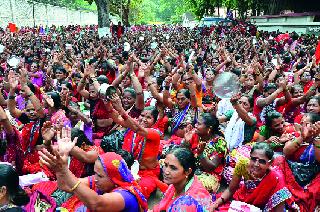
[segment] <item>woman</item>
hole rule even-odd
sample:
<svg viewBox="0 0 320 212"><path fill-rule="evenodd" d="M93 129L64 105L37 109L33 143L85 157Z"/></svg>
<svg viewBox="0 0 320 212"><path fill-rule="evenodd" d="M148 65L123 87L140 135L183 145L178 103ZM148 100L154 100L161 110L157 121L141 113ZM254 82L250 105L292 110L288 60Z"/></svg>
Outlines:
<svg viewBox="0 0 320 212"><path fill-rule="evenodd" d="M167 187L158 178L160 174L160 168L158 160L161 133L156 127L157 118L161 123L161 118L158 117L158 110L154 107L146 107L142 112L138 119L138 122L131 118L122 106L120 98L115 93L111 99L114 109L112 113L112 117L115 122L120 125L126 128L129 128L124 137L122 148L127 151L134 155L134 159L138 161L140 166L138 174L141 178L140 179L139 184L143 190L143 194L148 198L153 191L158 187L160 190L164 191Z"/></svg>
<svg viewBox="0 0 320 212"><path fill-rule="evenodd" d="M268 113L266 119L266 124L260 127L260 133L257 141L260 142L265 141L270 144L272 148L276 151L278 151L282 152L282 149L288 140L289 139L282 135L289 133L295 136L295 137L299 137L299 133L294 131L296 130L295 129L293 125L285 122L283 117L281 113L274 111Z"/></svg>
<svg viewBox="0 0 320 212"><path fill-rule="evenodd" d="M306 112L309 113L313 113L320 114L320 96L314 96L310 98L308 102L307 100ZM295 117L294 122L296 124L300 124L301 120L303 116L303 114L299 114L299 115Z"/></svg>
<svg viewBox="0 0 320 212"><path fill-rule="evenodd" d="M301 114L306 112L305 109L305 104L304 104L315 92L316 88L314 85L310 87L309 91L305 94L304 95L303 88L300 86L302 85L293 85L290 90L292 97L291 101L288 103L286 105L283 113L285 121L289 122L290 123L294 123L295 118Z"/></svg>
<svg viewBox="0 0 320 212"><path fill-rule="evenodd" d="M228 145L228 149L231 151L236 148L242 145L251 141L253 137L254 133L256 129L256 119L250 111L252 111L254 102L252 97L246 95L236 94L230 100L231 103L235 111L227 111L224 116L219 117L219 122L224 122L230 120L225 130L225 137Z"/></svg>
<svg viewBox="0 0 320 212"><path fill-rule="evenodd" d="M40 69L39 65L35 62L34 61L31 65L31 68L29 74L27 74L31 77L30 79L32 83L33 84L39 86L37 87L42 87L43 85L43 75L44 75L42 70Z"/></svg>
<svg viewBox="0 0 320 212"><path fill-rule="evenodd" d="M177 93L175 103L169 96L169 86L165 86L165 90L163 92L163 102L165 106L172 110L172 118L169 119L170 134L171 136L169 140L162 143L162 145L175 144L179 145L184 137L185 129L190 123L193 127L197 120L198 112L197 108L195 95L194 90L181 89Z"/></svg>
<svg viewBox="0 0 320 212"><path fill-rule="evenodd" d="M218 189L220 184L221 176L224 164L224 159L227 153L227 144L219 130L219 121L208 113L202 113L195 127L195 131L191 131L185 135L184 145L190 144L190 148L196 156L197 160L197 169L196 173L199 179L203 184L209 192L216 192Z"/></svg>
<svg viewBox="0 0 320 212"><path fill-rule="evenodd" d="M107 209L111 211L130 211L137 212L146 210L147 206L146 200L142 194L140 188L134 180L125 162L120 155L110 152L99 156L94 165L95 175L87 178L80 179L76 178L68 168L68 156L70 152L75 145L76 139L71 142L71 134L70 130L62 129L62 140L58 132L58 152L56 149L53 154L52 154L45 150L39 153L41 156L40 161L52 169L56 173L58 186L62 190L72 193L84 203L82 205L79 201L74 210L89 211L104 211Z"/></svg>
<svg viewBox="0 0 320 212"><path fill-rule="evenodd" d="M218 98L215 95L213 91L213 82L215 78L215 74L213 69L211 68L207 68L205 72L205 79L204 84L205 88L202 99L202 106L204 111L208 112L213 107L213 103L217 103L218 102Z"/></svg>
<svg viewBox="0 0 320 212"><path fill-rule="evenodd" d="M5 164L0 164L0 185L1 189L0 194L0 211L17 212L22 212L24 211L20 206L26 205L29 201L29 198L27 194L19 185L19 176L15 170L11 165Z"/></svg>
<svg viewBox="0 0 320 212"><path fill-rule="evenodd" d="M301 137L293 139L286 143L283 150L285 157L281 156L277 157L273 164L277 166L282 170L285 181L297 204L302 212L314 211L320 201L320 160L320 141L319 137L320 131L320 114L308 113L303 116L301 123L302 128L301 131Z"/></svg>
<svg viewBox="0 0 320 212"><path fill-rule="evenodd" d="M0 105L0 131L1 135L0 148L0 161L5 162L11 163L13 167L14 166L15 166L18 173L21 173L22 165L21 156L22 158L22 153L20 145L21 141L20 142L19 132L16 128L12 126L6 113Z"/></svg>
<svg viewBox="0 0 320 212"><path fill-rule="evenodd" d="M58 92L50 92L43 95L44 103L44 107L48 109L47 112L46 116L49 118L53 125L60 125L60 128L68 126L71 127L71 123L69 119L67 117L63 108L62 110L63 107L60 95ZM65 85L61 84L62 87Z"/></svg>
<svg viewBox="0 0 320 212"><path fill-rule="evenodd" d="M196 160L193 154L190 150L183 148L175 148L167 155L164 162L163 171L164 182L170 185L159 204L155 205L153 210L154 212L167 211L184 211L188 212L201 211L209 211L209 207L212 202L212 198L208 191L204 187L194 174L196 167Z"/></svg>
<svg viewBox="0 0 320 212"><path fill-rule="evenodd" d="M16 104L14 95L17 87L18 83L17 79L11 76L10 79L10 90L8 99L7 104L8 104L8 108L12 116L18 119L24 126L21 132L21 148L23 155L21 159L23 162L22 173L25 174L36 173L43 170L39 163L39 157L37 153L37 148L43 148L44 146L41 130L42 126L45 121L45 114L43 109L38 98L34 94L26 84L22 84L20 88L24 89L28 97L28 101L25 109L22 111L16 108ZM52 176L49 170L46 171L47 176Z"/></svg>
<svg viewBox="0 0 320 212"><path fill-rule="evenodd" d="M282 175L277 171L271 168L274 153L268 143L261 142L254 145L250 153L250 159L244 159L239 161L236 166L231 182L228 187L214 203L212 207L213 210L223 211L227 211L231 206L236 208L235 204L230 204L229 200L240 201L254 206L264 210L265 211L284 211L285 201L291 198L291 194L285 186ZM241 179L244 179L244 184L241 184ZM275 198L278 201L274 201ZM246 207L250 207L248 204ZM238 203L238 205L242 203Z"/></svg>

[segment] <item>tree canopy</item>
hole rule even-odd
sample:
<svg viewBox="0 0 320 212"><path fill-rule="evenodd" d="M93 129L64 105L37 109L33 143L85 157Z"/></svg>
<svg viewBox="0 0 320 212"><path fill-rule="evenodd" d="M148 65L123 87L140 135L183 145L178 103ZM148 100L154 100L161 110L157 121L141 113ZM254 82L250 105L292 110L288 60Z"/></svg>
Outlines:
<svg viewBox="0 0 320 212"><path fill-rule="evenodd" d="M214 14L218 7L225 7L229 9L237 10L237 14L242 18L252 15L267 14L278 14L284 10L291 10L295 12L318 11L320 10L320 4L315 4L313 0L243 0L34 0L37 2L45 3L59 6L94 11L98 11L98 14L106 12L117 15L122 18L122 22L126 25L133 24L146 24L152 22L164 22L169 23L181 21L182 14L186 12L191 12L199 19L206 15L210 16L210 15ZM109 6L103 10L99 11L103 5Z"/></svg>

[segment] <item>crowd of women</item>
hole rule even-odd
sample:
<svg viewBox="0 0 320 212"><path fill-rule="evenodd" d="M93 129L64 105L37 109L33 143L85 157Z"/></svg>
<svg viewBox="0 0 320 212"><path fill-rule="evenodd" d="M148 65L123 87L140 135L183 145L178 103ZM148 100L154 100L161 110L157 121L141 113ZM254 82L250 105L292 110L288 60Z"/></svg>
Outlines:
<svg viewBox="0 0 320 212"><path fill-rule="evenodd" d="M257 31L256 27L249 23L235 20L226 25L189 29L178 26L135 26L127 29L120 35L114 33L112 37L99 37L96 26L77 26L42 28L22 28L13 33L5 29L0 31L0 42L3 47L0 57L1 90L0 103L1 142L0 147L0 211L155 211L298 211L307 212L320 210L320 70L315 52L318 41L315 36L292 33L268 32ZM230 98L218 95L214 87L216 78L227 71L233 74L241 89ZM154 204L147 200L160 193L162 198ZM19 63L13 63L19 57Z"/></svg>

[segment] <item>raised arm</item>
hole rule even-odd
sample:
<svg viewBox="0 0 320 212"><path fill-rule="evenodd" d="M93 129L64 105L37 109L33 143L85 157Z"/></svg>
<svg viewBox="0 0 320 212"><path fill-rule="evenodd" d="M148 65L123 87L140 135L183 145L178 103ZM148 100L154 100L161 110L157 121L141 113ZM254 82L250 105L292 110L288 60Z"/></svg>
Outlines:
<svg viewBox="0 0 320 212"><path fill-rule="evenodd" d="M140 82L139 81L138 77L132 72L130 74L132 82L133 87L136 93L136 98L135 107L138 109L143 110L144 106L144 96L142 87Z"/></svg>
<svg viewBox="0 0 320 212"><path fill-rule="evenodd" d="M7 104L7 106L10 112L13 117L18 118L21 116L22 113L23 112L16 108L15 94L15 91L17 87L18 83L17 77L13 75L15 74L11 72L10 71L9 76L10 89Z"/></svg>
<svg viewBox="0 0 320 212"><path fill-rule="evenodd" d="M284 89L281 87L279 87L276 91L267 97L263 98L259 98L257 101L257 105L260 107L263 107L272 103L278 96L282 91Z"/></svg>
<svg viewBox="0 0 320 212"><path fill-rule="evenodd" d="M171 76L167 76L165 80L165 86L163 92L163 101L164 105L170 109L172 109L174 105L174 104L171 98L170 97L169 89L170 91L170 85L172 78Z"/></svg>
<svg viewBox="0 0 320 212"><path fill-rule="evenodd" d="M112 95L111 100L113 108L116 110L123 120L123 123L124 127L130 128L130 129L139 134L145 137L147 137L148 132L147 129L138 124L134 119L129 116L122 106L121 101L118 95L117 94L113 94L115 95Z"/></svg>
<svg viewBox="0 0 320 212"><path fill-rule="evenodd" d="M58 138L58 150L54 148L53 153L49 153L45 148L42 152L39 152L40 158L40 162L48 167L56 173L57 180L58 186L60 189L73 194L77 196L90 210L95 211L102 212L107 208L112 211L120 211L124 209L125 203L122 195L114 192L108 193L102 195L98 195L94 190L90 189L84 179L77 179L68 168L68 158L69 154L75 146L76 139L71 143L71 129L66 136L62 135L63 138ZM105 176L98 176L101 177L107 177Z"/></svg>
<svg viewBox="0 0 320 212"><path fill-rule="evenodd" d="M3 127L6 133L9 134L13 134L14 132L14 130L6 114L6 113L2 107L0 105L0 123Z"/></svg>
<svg viewBox="0 0 320 212"><path fill-rule="evenodd" d="M234 108L238 114L241 119L247 124L250 126L253 126L255 124L254 120L250 117L248 113L238 101L241 97L241 93L234 95L230 100L231 103Z"/></svg>

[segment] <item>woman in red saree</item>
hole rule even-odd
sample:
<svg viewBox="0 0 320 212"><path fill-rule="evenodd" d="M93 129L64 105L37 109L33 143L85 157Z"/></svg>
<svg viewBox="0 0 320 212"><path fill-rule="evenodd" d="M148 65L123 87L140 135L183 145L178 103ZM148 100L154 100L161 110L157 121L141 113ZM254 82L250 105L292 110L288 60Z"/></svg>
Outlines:
<svg viewBox="0 0 320 212"><path fill-rule="evenodd" d="M106 153L99 156L94 165L95 175L87 178L77 179L68 168L68 156L75 144L77 140L71 141L71 130L63 128L62 131L62 137L59 132L57 137L58 145L58 151L54 150L52 154L45 150L39 153L41 157L41 162L51 168L56 174L58 187L62 190L75 195L74 199L68 199L69 204L74 203L74 207L71 211L117 211L130 212L128 211L138 212L145 211L147 207L147 203L136 181L134 181L133 177L125 162L121 156L113 152Z"/></svg>
<svg viewBox="0 0 320 212"><path fill-rule="evenodd" d="M144 195L147 199L153 191L158 187L160 190L165 191L168 187L158 179L160 172L160 168L158 160L160 141L161 132L157 129L151 128L155 126L158 118L158 110L154 107L145 107L138 119L138 123L128 115L128 113L124 109L121 104L120 98L115 93L111 99L113 106L115 110L112 111L112 117L115 122L124 127L130 128L126 133L124 138L124 142L121 148L133 154L135 159L139 162L140 165L138 174L140 177L139 185L141 186Z"/></svg>
<svg viewBox="0 0 320 212"><path fill-rule="evenodd" d="M228 187L215 202L213 205L213 210L222 211L228 211L230 206L235 207L235 205L229 202L232 199L243 203L238 203L238 208L234 209L240 209L243 207L257 207L265 211L284 211L285 203L292 196L288 189L285 186L283 178L280 171L270 168L274 152L268 144L264 142L260 142L255 144L252 148L250 155L250 159L243 159L238 162L235 168L231 182ZM240 184L242 177L244 180L244 184Z"/></svg>
<svg viewBox="0 0 320 212"><path fill-rule="evenodd" d="M284 150L284 156L278 156L274 162L274 165L278 166L282 171L286 185L292 194L294 199L300 210L302 212L314 211L317 206L319 206L320 198L320 140L319 136L320 132L320 115L315 113L306 113L301 120L301 137L292 140L286 143Z"/></svg>
<svg viewBox="0 0 320 212"><path fill-rule="evenodd" d="M194 174L196 167L196 160L192 152L185 148L175 148L166 156L163 169L164 182L170 185L166 192L165 191L164 197L160 202L160 203L154 206L153 212L167 211L174 212L182 211L186 212L203 211L209 211L209 208L212 202L212 198L208 191L204 188L202 184Z"/></svg>
<svg viewBox="0 0 320 212"><path fill-rule="evenodd" d="M50 171L45 167L41 167L39 161L38 149L44 148L42 134L41 129L45 120L45 114L43 109L38 98L34 94L26 84L22 78L21 81L21 87L27 95L28 99L27 100L26 108L22 111L16 108L16 102L14 97L16 88L18 84L18 79L11 73L9 74L10 88L9 96L7 102L9 110L12 116L16 118L25 125L24 126L21 132L21 146L22 154L21 160L23 161L22 170L22 174L26 174L35 173L42 171L46 173L48 177L53 177Z"/></svg>

